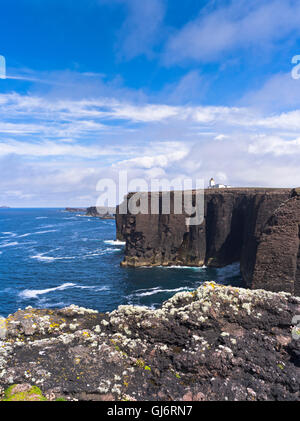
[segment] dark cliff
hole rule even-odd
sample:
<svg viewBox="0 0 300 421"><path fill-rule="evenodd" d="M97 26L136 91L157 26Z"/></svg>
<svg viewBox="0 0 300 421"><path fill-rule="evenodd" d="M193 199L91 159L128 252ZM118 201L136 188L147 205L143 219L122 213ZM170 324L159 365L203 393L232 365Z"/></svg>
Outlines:
<svg viewBox="0 0 300 421"><path fill-rule="evenodd" d="M83 213L87 212L87 208L72 208L69 207L65 208L65 211L68 212Z"/></svg>
<svg viewBox="0 0 300 421"><path fill-rule="evenodd" d="M299 277L300 270L295 268L295 261L299 266L299 226L296 221L300 218L299 203L296 192L288 189L243 188L237 189L213 189L205 191L204 210L204 221L201 225L187 226L185 215L177 215L172 212L173 195L171 193L171 213L167 215L161 213L157 215L133 214L120 215L117 207L117 237L126 241L125 255L122 265L134 267L152 265L166 265L206 266L222 267L240 260L243 279L248 287L262 286L267 289L288 291L299 295L299 287L296 288L296 277ZM290 234L281 237L282 244L292 236L295 240L292 246L293 252L297 256L293 260L293 268L288 274L289 284L279 279L279 275L278 268L269 262L269 270L268 275L273 274L263 281L259 280L264 272L263 266L266 247L261 244L268 242L265 231L266 227L274 217L279 207L284 215L282 222L281 232L285 232L285 223L291 222L288 212L295 212L294 223L290 225ZM288 251L280 258L284 269L291 257ZM293 211L288 209L292 205ZM275 254L271 253L269 259ZM130 200L130 194L126 200Z"/></svg>
<svg viewBox="0 0 300 421"><path fill-rule="evenodd" d="M269 289L273 291L279 291L283 290L292 293L296 295L300 295L300 191L294 190L291 198L279 206L268 221L259 240L254 268L252 284L252 288L265 288L266 282Z"/></svg>

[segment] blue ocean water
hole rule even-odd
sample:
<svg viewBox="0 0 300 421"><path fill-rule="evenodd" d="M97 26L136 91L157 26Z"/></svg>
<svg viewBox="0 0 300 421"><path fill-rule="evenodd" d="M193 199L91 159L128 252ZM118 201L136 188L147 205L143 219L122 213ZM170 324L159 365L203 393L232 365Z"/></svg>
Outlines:
<svg viewBox="0 0 300 421"><path fill-rule="evenodd" d="M115 221L87 217L83 215L65 212L61 209L0 209L0 315L5 316L29 305L38 308L48 308L63 307L72 304L95 309L103 312L115 309L122 304L132 304L157 307L177 292L196 288L205 280L215 280L221 283L236 285L241 285L240 265L236 264L221 269L193 268L120 268L124 246L116 240Z"/></svg>

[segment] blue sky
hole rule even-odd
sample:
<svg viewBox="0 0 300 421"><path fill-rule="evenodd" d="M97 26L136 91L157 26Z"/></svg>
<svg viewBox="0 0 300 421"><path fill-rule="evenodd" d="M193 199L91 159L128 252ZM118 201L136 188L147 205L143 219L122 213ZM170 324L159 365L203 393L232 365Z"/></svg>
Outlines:
<svg viewBox="0 0 300 421"><path fill-rule="evenodd" d="M299 159L300 155L300 81L292 78L292 58L300 53L300 0L241 0L237 1L163 0L11 0L0 2L0 54L7 59L7 80L0 79L0 203L12 206L82 206L94 204L98 194L96 190L97 181L104 177L116 178L120 170L128 169L129 177L159 178L190 177L208 179L213 175L218 181L237 186L269 186L290 187L300 185Z"/></svg>

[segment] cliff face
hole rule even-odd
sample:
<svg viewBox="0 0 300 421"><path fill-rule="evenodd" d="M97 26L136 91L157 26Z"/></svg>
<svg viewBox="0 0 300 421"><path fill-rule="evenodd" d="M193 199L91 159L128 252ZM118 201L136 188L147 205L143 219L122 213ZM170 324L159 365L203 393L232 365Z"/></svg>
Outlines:
<svg viewBox="0 0 300 421"><path fill-rule="evenodd" d="M276 210L268 221L259 240L254 268L252 284L252 288L266 288L275 291L285 291L300 295L300 193L294 190L291 198L280 206Z"/></svg>
<svg viewBox="0 0 300 421"><path fill-rule="evenodd" d="M62 309L40 310L29 308L9 316L5 321L6 327L0 348L0 392L12 385L19 384L19 389L31 388L28 384L38 386L50 401L62 396L71 400L149 400L153 401L192 400L300 400L300 349L299 328L291 326L293 317L300 312L300 299L289 294L280 294L259 290L254 291L222 286L207 282L195 291L178 293L157 310L151 310L143 307L121 306L111 313L104 314L74 306Z"/></svg>
<svg viewBox="0 0 300 421"><path fill-rule="evenodd" d="M262 234L268 221L279 207L290 199L293 193L290 189L246 189L239 189L205 190L204 221L200 226L187 226L185 215L176 215L172 212L168 215L143 215L119 214L117 208L117 237L126 241L125 256L122 265L127 266L162 265L212 266L221 267L237 261L241 262L241 270L244 281L248 287L261 285L258 273L262 273L261 264L261 255L265 253L262 245L258 248L262 241L268 242ZM291 292L299 293L299 287L295 288L295 280L299 272L295 270L288 287L285 282L280 283L279 289ZM298 225L294 224L290 227L295 238L296 256L299 254L297 246L299 239ZM277 267L271 265L269 271L274 271L274 277L264 284L264 288L272 289L270 284L277 275ZM300 214L298 206L294 206L295 218L299 218ZM289 254L285 252L285 259L289 260ZM288 208L284 208L283 212L288 212ZM287 214L285 220L290 220ZM174 198L171 194L171 203Z"/></svg>

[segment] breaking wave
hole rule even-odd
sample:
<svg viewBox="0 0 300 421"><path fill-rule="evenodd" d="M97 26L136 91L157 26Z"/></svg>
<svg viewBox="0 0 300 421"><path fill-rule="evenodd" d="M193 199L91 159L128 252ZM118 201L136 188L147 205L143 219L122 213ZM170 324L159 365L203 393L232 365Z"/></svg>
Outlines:
<svg viewBox="0 0 300 421"><path fill-rule="evenodd" d="M65 283L57 287L49 288L41 290L33 290L27 289L19 293L20 298L31 299L36 298L40 295L42 295L50 293L57 291L61 291L70 288L89 289L97 291L97 292L106 290L110 289L106 286L101 287L91 286L84 286L73 283Z"/></svg>
<svg viewBox="0 0 300 421"><path fill-rule="evenodd" d="M126 243L127 242L123 242L119 240L105 240L104 243L107 244L117 246L125 245Z"/></svg>
<svg viewBox="0 0 300 421"><path fill-rule="evenodd" d="M20 244L17 242L12 242L10 243L4 243L0 245L1 248L10 247L12 247Z"/></svg>
<svg viewBox="0 0 300 421"><path fill-rule="evenodd" d="M133 294L127 297L140 297L149 296L161 293L174 293L184 291L188 291L194 289L194 288L185 287L181 287L172 289L164 289L160 287L156 287L148 290L149 291L145 290L145 292L139 292L144 290L138 290Z"/></svg>

